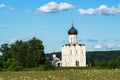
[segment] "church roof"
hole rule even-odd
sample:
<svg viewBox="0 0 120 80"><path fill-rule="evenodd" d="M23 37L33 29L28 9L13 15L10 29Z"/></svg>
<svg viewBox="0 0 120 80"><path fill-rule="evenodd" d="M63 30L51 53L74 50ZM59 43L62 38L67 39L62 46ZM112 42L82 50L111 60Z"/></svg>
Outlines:
<svg viewBox="0 0 120 80"><path fill-rule="evenodd" d="M87 46L84 44L71 44L73 45L69 44L66 44L62 46L77 46L75 45L83 46Z"/></svg>
<svg viewBox="0 0 120 80"><path fill-rule="evenodd" d="M74 34L77 35L78 31L74 28L74 24L72 22L72 26L68 31L69 36L70 35Z"/></svg>

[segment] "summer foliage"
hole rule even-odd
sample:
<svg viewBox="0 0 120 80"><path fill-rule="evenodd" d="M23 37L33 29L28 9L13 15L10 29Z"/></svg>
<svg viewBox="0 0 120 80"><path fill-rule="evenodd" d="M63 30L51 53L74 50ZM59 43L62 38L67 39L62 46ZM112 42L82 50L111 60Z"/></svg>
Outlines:
<svg viewBox="0 0 120 80"><path fill-rule="evenodd" d="M24 41L20 40L21 41L16 41L15 43L9 44L3 44L0 49L1 53L2 51L2 56L0 58L0 67L1 67L8 70L18 70L23 68L21 67L25 68L34 67L41 65L43 65L44 61L45 61L44 52L44 47L41 40L37 39L35 37L33 38L32 39L28 41Z"/></svg>

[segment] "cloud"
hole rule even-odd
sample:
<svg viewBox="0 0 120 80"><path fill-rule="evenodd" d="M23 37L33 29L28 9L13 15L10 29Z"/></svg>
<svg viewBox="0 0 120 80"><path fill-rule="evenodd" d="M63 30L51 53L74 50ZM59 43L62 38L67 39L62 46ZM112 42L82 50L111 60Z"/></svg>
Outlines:
<svg viewBox="0 0 120 80"><path fill-rule="evenodd" d="M98 40L94 39L88 39L85 41L90 42L98 42Z"/></svg>
<svg viewBox="0 0 120 80"><path fill-rule="evenodd" d="M7 6L4 4L0 4L0 8L3 8Z"/></svg>
<svg viewBox="0 0 120 80"><path fill-rule="evenodd" d="M16 40L16 38L13 38L9 39L10 44L11 43L14 43Z"/></svg>
<svg viewBox="0 0 120 80"><path fill-rule="evenodd" d="M0 39L1 42L8 43L13 43L18 39L14 38L9 38L11 39Z"/></svg>
<svg viewBox="0 0 120 80"><path fill-rule="evenodd" d="M90 14L88 15L93 14L94 14L94 9L90 8L86 10L82 9L78 9L79 13L82 14L88 14L86 15Z"/></svg>
<svg viewBox="0 0 120 80"><path fill-rule="evenodd" d="M115 48L115 44L113 43L109 43L108 45L107 43L107 48L110 49L111 49Z"/></svg>
<svg viewBox="0 0 120 80"><path fill-rule="evenodd" d="M9 6L10 11L11 10L12 10L16 9L12 6Z"/></svg>
<svg viewBox="0 0 120 80"><path fill-rule="evenodd" d="M5 8L6 7L10 9L8 10L13 10L16 9L12 6L11 5L7 6L4 4L0 4L0 8Z"/></svg>
<svg viewBox="0 0 120 80"><path fill-rule="evenodd" d="M120 45L118 45L118 48L120 48Z"/></svg>
<svg viewBox="0 0 120 80"><path fill-rule="evenodd" d="M105 5L101 5L97 8L93 8L85 9L79 8L78 10L80 14L87 15L115 15L120 14L120 5L117 6L119 7L113 7L115 6L109 7Z"/></svg>
<svg viewBox="0 0 120 80"><path fill-rule="evenodd" d="M65 3L57 3L53 1L51 2L50 2L44 5L39 7L38 10L38 11L47 13L51 12L55 12L64 10L68 10L74 7L72 6L74 5L72 5L68 3L63 2Z"/></svg>
<svg viewBox="0 0 120 80"><path fill-rule="evenodd" d="M102 47L102 46L98 44L94 46L94 48L99 49L103 48Z"/></svg>

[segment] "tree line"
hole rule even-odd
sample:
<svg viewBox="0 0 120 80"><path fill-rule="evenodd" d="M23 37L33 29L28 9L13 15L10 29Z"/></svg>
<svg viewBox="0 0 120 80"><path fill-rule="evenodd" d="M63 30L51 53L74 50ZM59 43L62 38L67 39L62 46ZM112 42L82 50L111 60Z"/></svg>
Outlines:
<svg viewBox="0 0 120 80"><path fill-rule="evenodd" d="M33 38L27 41L17 40L15 43L9 44L6 43L1 45L0 50L2 54L2 56L0 56L0 68L2 68L8 70L19 70L23 68L29 68L39 66L44 64L45 60L45 56L43 42L41 40L37 39L34 36Z"/></svg>
<svg viewBox="0 0 120 80"><path fill-rule="evenodd" d="M54 67L50 62L46 60L46 58L50 60L52 59L52 55L54 54L61 59L61 52L57 52L46 54L44 52L44 46L42 41L34 37L33 38L27 41L17 40L15 43L9 44L6 43L1 45L0 50L0 51L2 54L0 57L0 71L1 69L8 70L12 70L16 71L21 70L24 68L30 68L44 65L46 66L42 66L47 70L54 69ZM92 67L109 68L120 68L120 50L116 51L98 51L88 52L86 53L87 63L88 67Z"/></svg>
<svg viewBox="0 0 120 80"><path fill-rule="evenodd" d="M105 68L111 68L109 69L114 68L120 68L120 50L115 50L117 51L96 51L86 52L86 63L88 67ZM51 59L52 59L52 55L55 54L56 54L57 57L61 59L61 52L53 52L55 53L50 53L46 54L46 58Z"/></svg>
<svg viewBox="0 0 120 80"><path fill-rule="evenodd" d="M103 68L111 68L109 69L114 68L120 68L120 50L115 50L117 51L99 51L87 52L87 62L88 66L98 67Z"/></svg>

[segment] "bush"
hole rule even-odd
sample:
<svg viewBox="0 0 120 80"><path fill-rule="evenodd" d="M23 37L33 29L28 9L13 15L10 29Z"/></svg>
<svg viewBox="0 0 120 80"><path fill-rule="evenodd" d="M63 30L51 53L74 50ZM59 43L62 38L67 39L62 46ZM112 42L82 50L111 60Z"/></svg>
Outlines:
<svg viewBox="0 0 120 80"><path fill-rule="evenodd" d="M53 65L52 64L50 61L46 60L44 66L43 64L43 69L46 70L55 70L55 66Z"/></svg>
<svg viewBox="0 0 120 80"><path fill-rule="evenodd" d="M0 71L3 71L2 67L1 69L0 67Z"/></svg>
<svg viewBox="0 0 120 80"><path fill-rule="evenodd" d="M6 70L11 71L18 71L22 70L23 67L21 63L18 61L14 59L8 59L6 63L5 61L4 67L5 65Z"/></svg>
<svg viewBox="0 0 120 80"><path fill-rule="evenodd" d="M8 68L8 70L13 71L18 71L22 70L23 67L21 63L17 61L13 62Z"/></svg>

